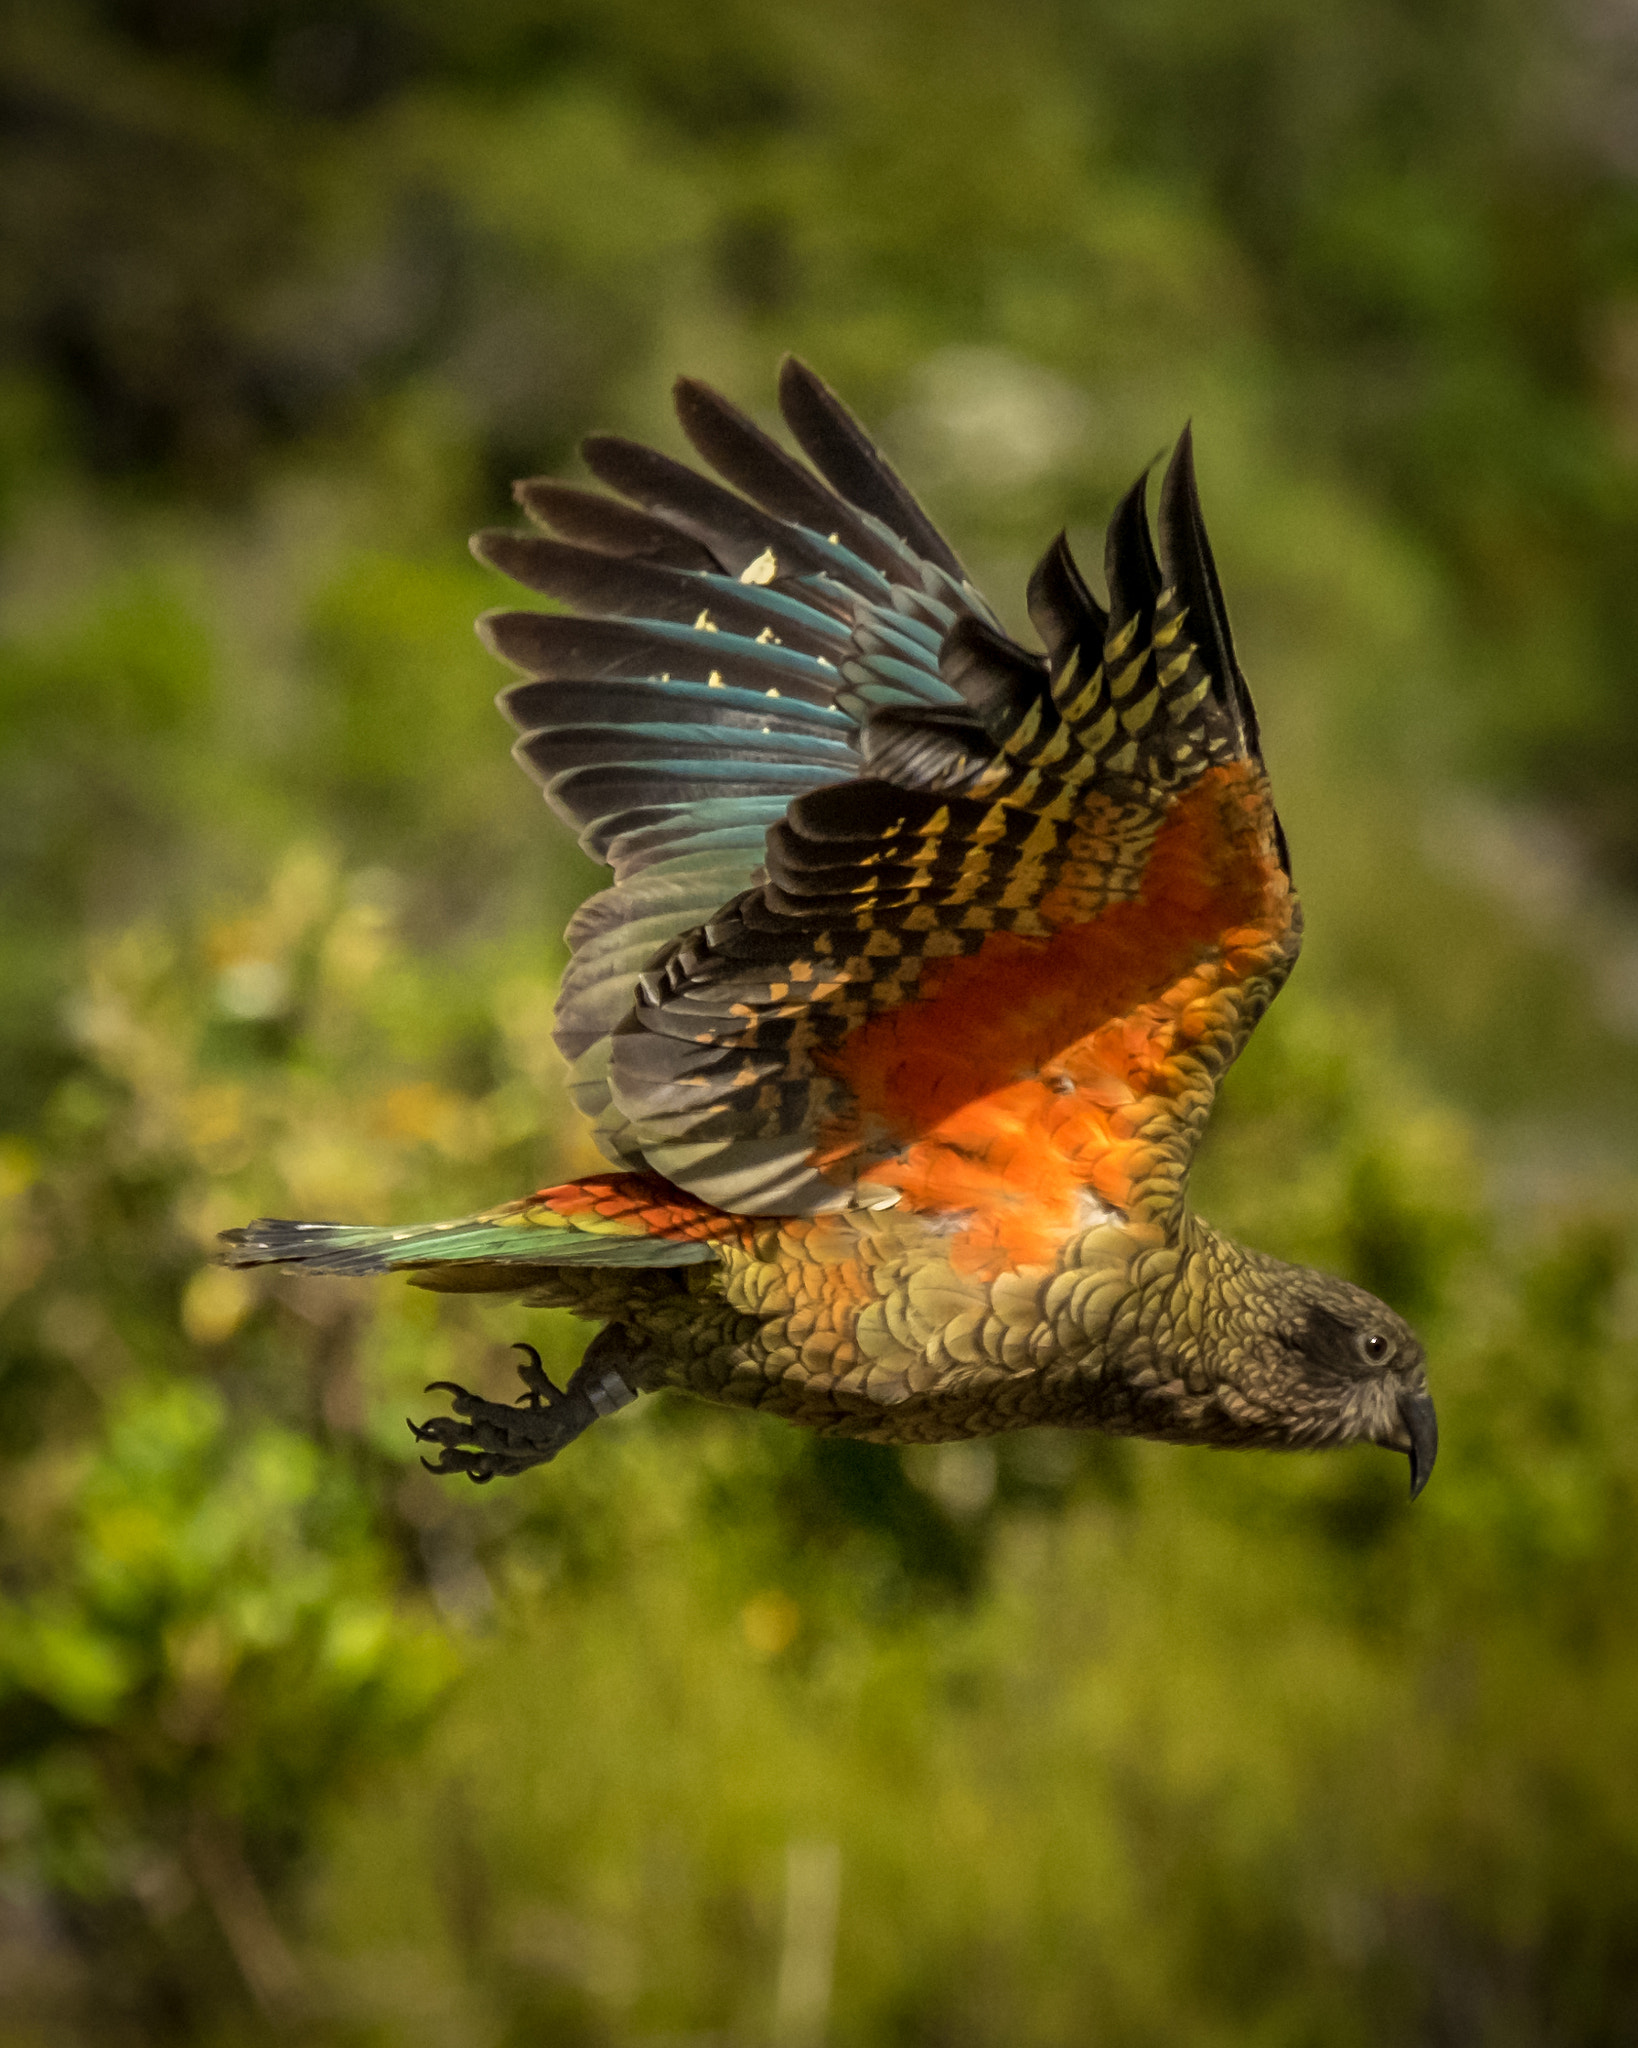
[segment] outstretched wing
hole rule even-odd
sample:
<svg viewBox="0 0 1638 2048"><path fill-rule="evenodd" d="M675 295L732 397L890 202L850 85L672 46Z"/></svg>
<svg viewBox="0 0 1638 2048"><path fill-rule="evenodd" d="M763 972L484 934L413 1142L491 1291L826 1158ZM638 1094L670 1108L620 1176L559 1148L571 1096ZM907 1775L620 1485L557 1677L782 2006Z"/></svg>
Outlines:
<svg viewBox="0 0 1638 2048"><path fill-rule="evenodd" d="M1187 433L1162 485L1157 559L1139 482L1114 515L1105 552L1110 611L1092 599L1061 537L1032 578L1029 609L1049 655L1010 642L898 478L818 379L789 361L780 378L784 414L818 477L712 392L684 381L678 407L692 442L734 490L638 445L599 436L586 449L593 472L629 503L547 482L519 487L525 509L564 538L480 535L482 558L592 618L509 612L485 621L490 644L530 674L501 700L524 734L517 751L617 882L576 916L557 1028L609 1156L654 1170L728 1212L781 1215L895 1202L959 1219L970 1264L1044 1257L1066 1226L1099 1210L1169 1216L1217 1083L1296 957L1299 916L1197 500Z"/></svg>

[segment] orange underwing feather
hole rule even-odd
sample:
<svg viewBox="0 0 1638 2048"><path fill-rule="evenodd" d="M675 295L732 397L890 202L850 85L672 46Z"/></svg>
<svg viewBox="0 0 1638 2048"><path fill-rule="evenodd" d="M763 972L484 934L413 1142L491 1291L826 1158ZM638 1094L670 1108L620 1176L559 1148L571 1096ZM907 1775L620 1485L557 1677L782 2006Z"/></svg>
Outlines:
<svg viewBox="0 0 1638 2048"><path fill-rule="evenodd" d="M956 1246L957 1264L1045 1258L1070 1225L1083 1190L1126 1215L1142 1209L1142 1184L1177 1128L1157 1140L1148 1134L1155 1108L1174 1109L1198 1082L1189 1055L1220 1032L1238 1037L1248 984L1274 970L1293 930L1294 900L1275 850L1265 777L1257 764L1235 763L1209 770L1175 801L1154 838L1136 899L1109 904L1085 922L1065 922L1046 940L992 932L975 953L940 963L922 976L917 1000L877 1015L854 1031L825 1063L847 1087L851 1108L824 1130L814 1155L823 1163L852 1156L867 1129L873 1145L886 1133L905 1153L873 1168L870 1176L916 1209L976 1212ZM1042 900L1042 913L1075 896L1071 879Z"/></svg>

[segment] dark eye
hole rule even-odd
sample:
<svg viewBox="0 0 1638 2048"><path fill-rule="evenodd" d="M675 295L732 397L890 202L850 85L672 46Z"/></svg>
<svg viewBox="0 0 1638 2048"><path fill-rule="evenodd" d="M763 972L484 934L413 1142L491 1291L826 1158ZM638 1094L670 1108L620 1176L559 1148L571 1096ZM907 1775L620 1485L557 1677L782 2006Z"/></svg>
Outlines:
<svg viewBox="0 0 1638 2048"><path fill-rule="evenodd" d="M1380 1366L1392 1356L1395 1348L1392 1340L1376 1332L1361 1332L1356 1335L1355 1344L1359 1355L1368 1363L1374 1366Z"/></svg>

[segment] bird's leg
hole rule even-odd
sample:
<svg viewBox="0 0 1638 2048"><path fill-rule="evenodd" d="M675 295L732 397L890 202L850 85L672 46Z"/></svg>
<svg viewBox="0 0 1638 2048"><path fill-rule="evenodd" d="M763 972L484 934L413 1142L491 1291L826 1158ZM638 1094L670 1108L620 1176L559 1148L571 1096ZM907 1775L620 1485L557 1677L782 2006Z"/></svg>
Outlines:
<svg viewBox="0 0 1638 2048"><path fill-rule="evenodd" d="M610 1356L604 1333L595 1340L563 1391L553 1386L536 1350L525 1343L513 1347L527 1356L517 1370L526 1390L521 1401L512 1405L488 1401L453 1383L437 1382L427 1389L449 1392L456 1414L408 1424L418 1441L440 1446L438 1461L422 1460L429 1470L439 1473L463 1472L476 1483L516 1474L548 1461L595 1422L636 1400L637 1392Z"/></svg>

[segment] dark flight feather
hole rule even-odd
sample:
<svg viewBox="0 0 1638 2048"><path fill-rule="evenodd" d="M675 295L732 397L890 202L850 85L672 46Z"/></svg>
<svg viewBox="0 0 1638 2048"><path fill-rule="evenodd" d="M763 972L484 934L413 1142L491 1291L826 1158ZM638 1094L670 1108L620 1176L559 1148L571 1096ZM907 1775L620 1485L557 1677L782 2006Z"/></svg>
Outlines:
<svg viewBox="0 0 1638 2048"><path fill-rule="evenodd" d="M1101 656L1109 625L1108 613L1090 592L1070 549L1066 533L1060 532L1033 572L1027 590L1027 605L1033 625L1045 644L1054 677L1061 671L1072 653L1080 653L1083 668L1089 671Z"/></svg>
<svg viewBox="0 0 1638 2048"><path fill-rule="evenodd" d="M792 523L767 513L730 490L660 452L614 435L593 435L580 445L584 461L601 483L692 536L715 554L729 572L737 577L770 550L782 575L797 569L826 573L836 566L828 552Z"/></svg>
<svg viewBox="0 0 1638 2048"><path fill-rule="evenodd" d="M672 680L709 686L714 678L727 685L828 706L836 694L839 672L835 662L743 635L701 632L680 621L581 618L530 611L511 610L486 613L477 621L478 636L494 654L536 679L593 681L603 676L650 680L663 687Z"/></svg>
<svg viewBox="0 0 1638 2048"><path fill-rule="evenodd" d="M1147 472L1138 478L1118 504L1106 535L1105 576L1109 594L1108 634L1115 639L1134 618L1141 619L1150 614L1162 588L1163 579L1151 536L1146 508Z"/></svg>
<svg viewBox="0 0 1638 2048"><path fill-rule="evenodd" d="M966 582L965 569L871 439L819 378L794 356L786 356L778 373L781 413L799 445L844 500L879 519L920 557L943 568L958 584Z"/></svg>
<svg viewBox="0 0 1638 2048"><path fill-rule="evenodd" d="M646 618L705 626L755 639L761 632L802 652L833 657L847 649L847 628L809 605L800 605L766 587L605 556L594 550L501 529L488 529L475 536L471 547L477 558L540 593L598 615Z"/></svg>
<svg viewBox="0 0 1638 2048"><path fill-rule="evenodd" d="M717 472L767 511L826 537L832 536L891 581L905 582L911 569L902 549L865 522L858 513L728 400L696 380L681 377L674 388L679 421L692 445Z"/></svg>
<svg viewBox="0 0 1638 2048"><path fill-rule="evenodd" d="M939 671L943 680L960 695L978 721L999 741L1034 707L1045 700L1049 677L1046 662L975 617L958 621L945 640L940 652Z"/></svg>
<svg viewBox="0 0 1638 2048"><path fill-rule="evenodd" d="M858 737L855 722L829 704L808 701L788 692L771 701L764 691L670 678L603 678L587 679L537 679L508 686L497 699L508 718L525 734L591 724L647 727L655 724L823 737L856 750Z"/></svg>
<svg viewBox="0 0 1638 2048"><path fill-rule="evenodd" d="M1187 612L1185 625L1220 690L1224 706L1235 714L1251 758L1261 759L1257 719L1250 693L1236 658L1225 603L1201 513L1193 463L1192 428L1186 424L1165 474L1159 505L1160 554L1166 576Z"/></svg>
<svg viewBox="0 0 1638 2048"><path fill-rule="evenodd" d="M726 565L697 540L672 523L597 492L543 478L524 481L514 487L514 497L533 522L563 539L614 557L650 562L687 571L719 573Z"/></svg>

